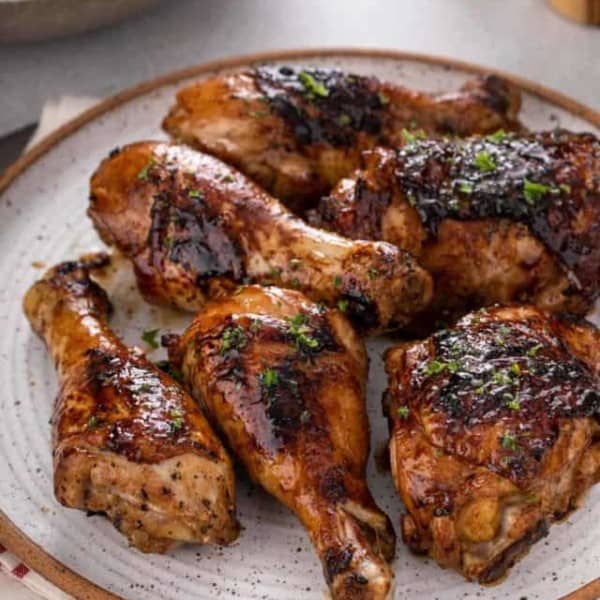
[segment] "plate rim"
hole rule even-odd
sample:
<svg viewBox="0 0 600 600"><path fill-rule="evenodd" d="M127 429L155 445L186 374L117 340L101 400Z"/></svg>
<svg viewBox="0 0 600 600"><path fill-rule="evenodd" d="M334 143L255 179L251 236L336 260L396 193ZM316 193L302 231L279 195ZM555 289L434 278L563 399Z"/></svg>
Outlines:
<svg viewBox="0 0 600 600"><path fill-rule="evenodd" d="M0 178L1 196L19 176L60 142L93 120L127 102L166 85L174 84L184 79L260 62L320 58L354 57L402 61L406 60L444 67L478 75L491 73L500 76L525 91L549 102L600 128L600 112L560 92L525 78L494 68L490 68L474 63L432 54L388 49L356 47L309 48L278 50L238 55L215 59L166 73L155 78L138 83L102 100L75 118L70 120L44 138L5 169ZM121 597L102 588L60 562L21 531L0 508L0 544L23 560L34 570L63 591L77 598L92 600L117 600ZM564 596L561 600L592 600L600 595L600 577Z"/></svg>

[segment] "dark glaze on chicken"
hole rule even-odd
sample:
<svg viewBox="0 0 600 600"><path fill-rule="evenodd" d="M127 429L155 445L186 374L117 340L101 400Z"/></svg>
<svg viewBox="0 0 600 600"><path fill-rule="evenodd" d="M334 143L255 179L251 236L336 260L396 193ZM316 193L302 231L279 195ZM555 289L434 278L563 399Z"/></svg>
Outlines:
<svg viewBox="0 0 600 600"><path fill-rule="evenodd" d="M431 278L408 254L387 243L353 241L310 227L241 174L218 160L185 147L156 142L139 142L116 152L103 162L92 178L89 214L104 241L115 246L132 260L140 289L148 301L167 303L189 310L199 310L209 298L219 296L246 282L270 283L298 289L314 300L341 307L363 331L400 326L425 307L431 296Z"/></svg>
<svg viewBox="0 0 600 600"><path fill-rule="evenodd" d="M370 77L323 69L262 66L207 79L184 88L177 95L177 102L163 122L163 126L173 138L210 153L237 167L294 210L304 209L360 165L360 151L379 145L398 146L405 140L403 131L423 131L428 134L466 135L519 127L516 117L520 107L520 94L511 85L493 74L467 82L458 92L439 95L417 92Z"/></svg>
<svg viewBox="0 0 600 600"><path fill-rule="evenodd" d="M436 292L430 312L439 314L445 311L451 313L497 302L527 301L549 310L585 314L600 293L600 143L593 134L577 134L558 130L522 136L499 134L460 141L415 140L398 150L378 149L365 155L364 169L341 181L329 197L322 199L318 211L311 219L313 223L350 238L385 240L413 253L434 278Z"/></svg>
<svg viewBox="0 0 600 600"><path fill-rule="evenodd" d="M235 491L233 470L229 457L193 400L180 385L141 354L125 347L107 325L110 303L104 291L89 279L88 263L67 262L54 267L29 289L24 299L24 310L33 328L45 341L58 369L60 384L53 417L53 448L55 493L59 502L68 507L104 513L133 546L144 552L163 552L180 542L227 544L238 538L239 527L235 515Z"/></svg>
<svg viewBox="0 0 600 600"><path fill-rule="evenodd" d="M468 578L487 583L499 578L537 539L546 534L550 524L576 508L586 490L600 479L600 332L587 321L564 321L531 307L486 308L462 318L455 327L438 332L423 342L407 344L388 351L385 362L390 379L386 399L391 431L390 451L393 477L407 511L402 520L403 539L414 551L428 553L443 566L452 567Z"/></svg>
<svg viewBox="0 0 600 600"><path fill-rule="evenodd" d="M369 449L369 430L365 402L367 359L364 346L340 311L319 307L297 292L270 287L248 286L228 298L208 303L178 341L170 340L169 355L213 423L253 479L294 512L307 529L322 562L326 579L336 600L373 600L387 598L391 591L392 574L387 562L394 554L395 536L388 518L375 504L365 481L365 472Z"/></svg>

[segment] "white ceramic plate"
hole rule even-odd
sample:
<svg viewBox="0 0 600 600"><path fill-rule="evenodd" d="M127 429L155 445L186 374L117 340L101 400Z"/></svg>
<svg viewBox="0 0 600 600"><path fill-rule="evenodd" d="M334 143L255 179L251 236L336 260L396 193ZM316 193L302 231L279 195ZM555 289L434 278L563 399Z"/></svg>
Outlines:
<svg viewBox="0 0 600 600"><path fill-rule="evenodd" d="M41 342L32 333L21 311L21 299L26 289L41 273L40 267L102 247L86 215L89 175L113 147L141 139L166 137L158 127L178 87L215 69L247 63L255 57L195 69L141 86L105 104L43 143L8 173L0 187L7 186L0 202L0 292L0 445L0 506L6 517L0 520L0 540L64 588L85 597L100 598L106 595L85 580L128 599L174 598L181 599L228 598L290 600L322 598L325 586L318 561L304 531L289 512L240 476L238 484L239 516L244 528L238 541L229 548L188 546L164 555L145 555L127 546L126 541L104 518L61 507L53 497L49 420L57 386L54 369ZM501 584L488 589L465 581L455 573L438 568L432 561L413 556L399 540L396 561L396 598L541 598L556 598L582 586L600 575L600 485L588 495L584 507L551 529L550 536L538 543ZM452 90L471 75L466 65L391 53L317 51L311 53L270 56L271 60L333 66L380 77L425 90ZM141 344L140 335L145 328L181 329L188 318L144 305L136 292L126 265L107 282L117 310L113 323L129 344ZM522 119L531 128L564 127L598 132L598 116L569 100L530 85L524 96ZM371 362L368 397L374 451L385 445L387 428L381 412L380 401L385 382L380 354L390 340L369 340ZM377 501L398 525L401 506L388 473L377 472L372 459L368 478Z"/></svg>

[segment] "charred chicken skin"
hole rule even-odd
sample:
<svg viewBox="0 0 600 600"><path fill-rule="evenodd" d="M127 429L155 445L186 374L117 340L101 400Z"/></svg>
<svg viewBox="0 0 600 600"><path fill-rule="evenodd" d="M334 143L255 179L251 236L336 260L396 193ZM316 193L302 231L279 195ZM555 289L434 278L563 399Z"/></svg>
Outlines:
<svg viewBox="0 0 600 600"><path fill-rule="evenodd" d="M454 568L470 579L485 583L498 579L535 541L546 534L550 524L576 508L586 490L600 479L600 332L586 321L563 321L534 307L486 308L465 317L451 329L439 331L424 341L390 349L385 359L390 382L386 396L391 432L390 452L393 477L407 511L402 518L402 538L415 552L426 552L442 566Z"/></svg>
<svg viewBox="0 0 600 600"><path fill-rule="evenodd" d="M586 314L600 292L600 143L593 134L576 134L559 130L527 135L506 135L502 133L459 141L416 140L398 150L379 149L366 153L363 169L338 184L330 196L323 199L310 222L350 238L385 240L411 252L434 278L436 293L429 312L440 316L445 311L451 314L494 303L529 302L547 310Z"/></svg>
<svg viewBox="0 0 600 600"><path fill-rule="evenodd" d="M338 600L386 599L391 590L392 574L387 562L394 554L395 536L389 520L376 505L364 480L369 448L369 431L365 403L367 360L364 346L340 311L327 309L312 303L298 292L271 287L247 286L228 298L207 303L182 336L169 343L169 357L180 370L192 393L253 479L296 514L308 531L323 565L324 572L334 598Z"/></svg>
<svg viewBox="0 0 600 600"><path fill-rule="evenodd" d="M406 132L422 131L429 135L467 135L519 128L517 114L520 108L520 93L494 74L470 81L454 94L434 95L414 91L369 77L322 69L260 66L256 68L222 75L196 83L180 91L175 105L163 122L163 127L173 138L219 157L242 171L295 211L305 209L360 165L360 151L379 145L396 147L404 141Z"/></svg>
<svg viewBox="0 0 600 600"><path fill-rule="evenodd" d="M104 161L92 178L89 214L103 240L116 247L132 260L140 289L148 301L171 304L189 310L199 310L208 299L231 291L245 282L271 283L300 290L311 298L344 309L353 321L365 331L401 326L426 305L432 294L431 278L408 254L385 242L351 241L311 227L287 211L283 206L238 172L216 159L185 147L156 142L142 142L125 147Z"/></svg>
<svg viewBox="0 0 600 600"><path fill-rule="evenodd" d="M180 542L227 544L237 538L239 529L235 514L234 476L230 459L192 398L180 385L141 354L125 347L106 324L111 304L102 289L90 279L87 264L67 261L55 267L29 289L24 299L24 310L33 328L45 341L59 371L60 383L53 419L53 449L55 494L60 503L69 507L104 513L133 546L144 552L163 552Z"/></svg>

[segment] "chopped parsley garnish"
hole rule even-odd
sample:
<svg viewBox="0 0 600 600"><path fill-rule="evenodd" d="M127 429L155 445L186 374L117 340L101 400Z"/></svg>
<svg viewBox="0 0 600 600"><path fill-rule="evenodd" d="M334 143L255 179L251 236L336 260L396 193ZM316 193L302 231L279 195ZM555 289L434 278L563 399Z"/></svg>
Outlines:
<svg viewBox="0 0 600 600"><path fill-rule="evenodd" d="M274 387L278 384L279 379L278 372L271 368L267 368L261 373L260 378L261 384L268 389Z"/></svg>
<svg viewBox="0 0 600 600"><path fill-rule="evenodd" d="M302 260L297 258L291 258L289 262L290 268L295 271L296 270L300 269L302 266Z"/></svg>
<svg viewBox="0 0 600 600"><path fill-rule="evenodd" d="M502 129L498 130L492 134L486 136L486 139L493 142L498 143L503 141L507 136L506 132Z"/></svg>
<svg viewBox="0 0 600 600"><path fill-rule="evenodd" d="M335 288L337 288L341 286L342 280L340 276L338 275L336 275L333 279L333 283Z"/></svg>
<svg viewBox="0 0 600 600"><path fill-rule="evenodd" d="M349 302L347 299L341 299L340 301L339 299L338 306L339 310L343 312L346 312L348 308Z"/></svg>
<svg viewBox="0 0 600 600"><path fill-rule="evenodd" d="M458 189L461 193L469 195L473 193L473 187L470 183L463 181L462 180L459 184Z"/></svg>
<svg viewBox="0 0 600 600"><path fill-rule="evenodd" d="M497 385L508 385L512 383L511 378L505 373L501 371L494 371L492 378L492 382Z"/></svg>
<svg viewBox="0 0 600 600"><path fill-rule="evenodd" d="M343 114L339 116L338 122L341 126L345 126L351 124L352 120L350 116L346 114Z"/></svg>
<svg viewBox="0 0 600 600"><path fill-rule="evenodd" d="M368 270L368 276L370 280L374 280L375 279L379 276L379 271L376 269L372 268Z"/></svg>
<svg viewBox="0 0 600 600"><path fill-rule="evenodd" d="M519 399L508 393L504 393L503 397L507 402L506 406L510 409L516 411L520 410L521 406Z"/></svg>
<svg viewBox="0 0 600 600"><path fill-rule="evenodd" d="M150 169L156 164L154 160L155 159L150 159L143 168L139 171L137 175L137 179L140 180L146 181L148 178Z"/></svg>
<svg viewBox="0 0 600 600"><path fill-rule="evenodd" d="M419 139L425 139L426 135L424 131L420 130L417 130L413 132L408 131L408 130L404 128L401 130L401 134L405 142L412 143Z"/></svg>
<svg viewBox="0 0 600 600"><path fill-rule="evenodd" d="M539 350L543 348L543 344L539 343L532 347L527 350L527 356L530 357L535 357L537 354Z"/></svg>
<svg viewBox="0 0 600 600"><path fill-rule="evenodd" d="M156 338L160 330L158 329L153 329L149 330L145 330L141 335L141 339L153 349L158 349L159 345Z"/></svg>
<svg viewBox="0 0 600 600"><path fill-rule="evenodd" d="M567 195L572 193L571 192L572 190L570 185L566 184L560 184L559 187L560 190Z"/></svg>
<svg viewBox="0 0 600 600"><path fill-rule="evenodd" d="M183 376L182 372L174 368L171 363L167 360L162 360L155 363L158 368L169 375L175 380L179 382L183 382Z"/></svg>
<svg viewBox="0 0 600 600"><path fill-rule="evenodd" d="M270 271L269 275L274 278L278 278L281 276L282 270L280 267L273 267Z"/></svg>
<svg viewBox="0 0 600 600"><path fill-rule="evenodd" d="M183 418L183 414L179 409L175 409L170 411L169 415L171 418L170 423L171 433L178 431L182 429L184 422Z"/></svg>
<svg viewBox="0 0 600 600"><path fill-rule="evenodd" d="M539 183L533 182L525 178L523 186L523 195L525 200L528 204L532 206L536 204L536 202L546 195L548 193L552 191L552 188L543 184Z"/></svg>
<svg viewBox="0 0 600 600"><path fill-rule="evenodd" d="M252 333L257 333L260 329L262 325L260 320L258 319L252 319L251 323L249 328Z"/></svg>
<svg viewBox="0 0 600 600"><path fill-rule="evenodd" d="M249 114L250 117L257 118L262 118L268 115L270 113L267 111L251 111Z"/></svg>
<svg viewBox="0 0 600 600"><path fill-rule="evenodd" d="M87 428L90 429L97 428L101 423L100 419L95 415L94 415L89 418L89 419L87 423Z"/></svg>
<svg viewBox="0 0 600 600"><path fill-rule="evenodd" d="M228 183L230 183L234 181L234 179L232 175L228 174L221 176L221 181Z"/></svg>
<svg viewBox="0 0 600 600"><path fill-rule="evenodd" d="M427 365L424 372L425 376L428 377L441 373L447 370L448 372L453 374L457 372L460 368L460 364L456 361L444 362L436 360L431 360Z"/></svg>
<svg viewBox="0 0 600 600"><path fill-rule="evenodd" d="M378 98L381 105L385 105L389 104L390 100L388 96L383 92L380 91L378 94Z"/></svg>
<svg viewBox="0 0 600 600"><path fill-rule="evenodd" d="M222 355L231 350L238 350L243 348L246 346L247 342L246 334L244 330L240 325L226 327L221 336L220 351Z"/></svg>
<svg viewBox="0 0 600 600"><path fill-rule="evenodd" d="M518 363L513 363L511 366L511 372L515 375L520 375L521 371L520 367Z"/></svg>
<svg viewBox="0 0 600 600"><path fill-rule="evenodd" d="M324 98L329 96L329 91L326 87L322 82L316 80L311 74L306 71L302 71L299 75L299 79L301 83L309 95L317 96Z"/></svg>
<svg viewBox="0 0 600 600"><path fill-rule="evenodd" d="M188 192L188 197L193 198L201 199L205 196L204 195L202 191L198 189L190 189Z"/></svg>
<svg viewBox="0 0 600 600"><path fill-rule="evenodd" d="M409 415L410 412L408 406L405 405L403 406L398 407L396 412L398 416L402 419L407 419Z"/></svg>
<svg viewBox="0 0 600 600"><path fill-rule="evenodd" d="M294 340L299 350L300 349L307 348L314 349L319 346L318 340L311 335L312 330L306 323L308 319L306 314L299 313L290 320L289 334Z"/></svg>
<svg viewBox="0 0 600 600"><path fill-rule="evenodd" d="M474 160L474 165L481 171L486 172L494 171L497 167L496 161L493 155L492 155L487 151L481 151L475 155Z"/></svg>
<svg viewBox="0 0 600 600"><path fill-rule="evenodd" d="M509 433L504 433L501 439L501 444L503 448L511 450L516 450L518 446L517 441L515 436Z"/></svg>

